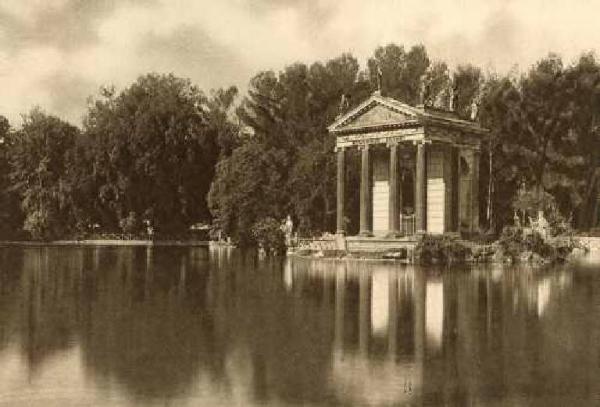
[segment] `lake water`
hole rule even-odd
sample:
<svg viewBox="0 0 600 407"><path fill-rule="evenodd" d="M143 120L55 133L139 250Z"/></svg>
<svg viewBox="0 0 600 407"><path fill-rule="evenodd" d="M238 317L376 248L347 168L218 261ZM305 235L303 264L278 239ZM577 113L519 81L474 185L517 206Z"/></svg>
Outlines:
<svg viewBox="0 0 600 407"><path fill-rule="evenodd" d="M508 268L455 269L450 272L388 263L315 260L265 259L232 250L213 251L203 248L0 248L0 406L169 406L406 405L599 405L600 393L600 263L543 270Z"/></svg>

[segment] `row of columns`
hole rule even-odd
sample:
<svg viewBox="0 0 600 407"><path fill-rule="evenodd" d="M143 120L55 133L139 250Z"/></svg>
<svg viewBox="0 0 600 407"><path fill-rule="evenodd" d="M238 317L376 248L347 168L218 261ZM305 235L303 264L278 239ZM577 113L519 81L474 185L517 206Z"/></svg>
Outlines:
<svg viewBox="0 0 600 407"><path fill-rule="evenodd" d="M359 147L361 154L360 211L360 224L359 235L364 236L372 236L371 204L370 160L369 145L365 144ZM399 220L399 210L401 199L398 182L398 143L389 144L390 154L389 164L390 168L389 175L389 233L391 237L400 235ZM425 233L426 227L426 151L424 142L417 145L416 168L415 215L417 233ZM344 214L345 210L345 147L338 147L337 153L337 234L345 234Z"/></svg>
<svg viewBox="0 0 600 407"><path fill-rule="evenodd" d="M424 234L427 229L427 143L421 142L417 144L416 153L415 184L415 218L417 234ZM452 210L459 217L454 221L459 230L461 223L461 211L459 207L454 210L453 205L466 205L470 219L469 224L469 232L474 233L478 232L479 218L479 151L472 150L468 153L470 172L469 180L470 198L465 202L461 201L460 191L456 191L457 201L452 204ZM361 153L360 202L360 224L359 235L364 236L372 236L372 226L371 207L372 203L370 163L370 145L359 146ZM394 237L400 235L399 215L402 199L398 179L398 143L389 143L389 151L389 236ZM344 220L345 206L345 147L338 147L337 152L337 234L342 235L346 233ZM456 172L456 179L452 178L446 181L453 183L456 189L461 185L459 172Z"/></svg>

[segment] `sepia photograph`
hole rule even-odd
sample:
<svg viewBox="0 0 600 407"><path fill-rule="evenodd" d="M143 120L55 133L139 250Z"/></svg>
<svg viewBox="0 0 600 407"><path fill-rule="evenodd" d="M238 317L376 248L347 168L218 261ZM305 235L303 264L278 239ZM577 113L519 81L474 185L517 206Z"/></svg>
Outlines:
<svg viewBox="0 0 600 407"><path fill-rule="evenodd" d="M600 28L600 1L579 0L0 0L0 407L108 407L547 406L600 406Z"/></svg>

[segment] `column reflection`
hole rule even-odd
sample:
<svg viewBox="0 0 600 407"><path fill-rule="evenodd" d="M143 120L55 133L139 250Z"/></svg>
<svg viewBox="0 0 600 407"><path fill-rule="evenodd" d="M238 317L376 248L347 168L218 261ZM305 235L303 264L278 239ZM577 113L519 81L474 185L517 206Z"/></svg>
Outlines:
<svg viewBox="0 0 600 407"><path fill-rule="evenodd" d="M336 298L332 301L334 334L332 344L332 361L329 384L342 404L373 405L387 405L414 401L418 397L421 386L424 359L422 355L424 335L425 299L423 288L420 296L416 293L415 269L404 266L349 261L344 262L308 261L303 263L296 261L293 268L292 279L295 293L309 288L327 284L311 284L309 280L320 279L329 280L334 287L331 294ZM420 322L416 314L419 310L423 311Z"/></svg>
<svg viewBox="0 0 600 407"><path fill-rule="evenodd" d="M427 339L427 345L431 350L436 351L440 349L442 345L444 314L444 287L441 279L427 281L426 286L426 292L425 296L426 300L426 305L425 314L426 318L425 323Z"/></svg>

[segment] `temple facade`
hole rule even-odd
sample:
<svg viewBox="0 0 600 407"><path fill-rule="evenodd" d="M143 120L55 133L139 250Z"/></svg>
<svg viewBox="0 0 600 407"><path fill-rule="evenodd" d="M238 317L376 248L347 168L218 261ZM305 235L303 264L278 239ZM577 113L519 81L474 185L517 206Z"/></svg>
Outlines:
<svg viewBox="0 0 600 407"><path fill-rule="evenodd" d="M346 155L350 149L359 149L361 157L360 200L360 238L394 238L419 234L474 233L479 229L479 165L481 142L487 139L488 132L472 121L462 120L453 112L425 106L411 106L376 92L360 105L340 116L328 129L336 138L337 170L337 236L346 236L345 206L346 184Z"/></svg>

